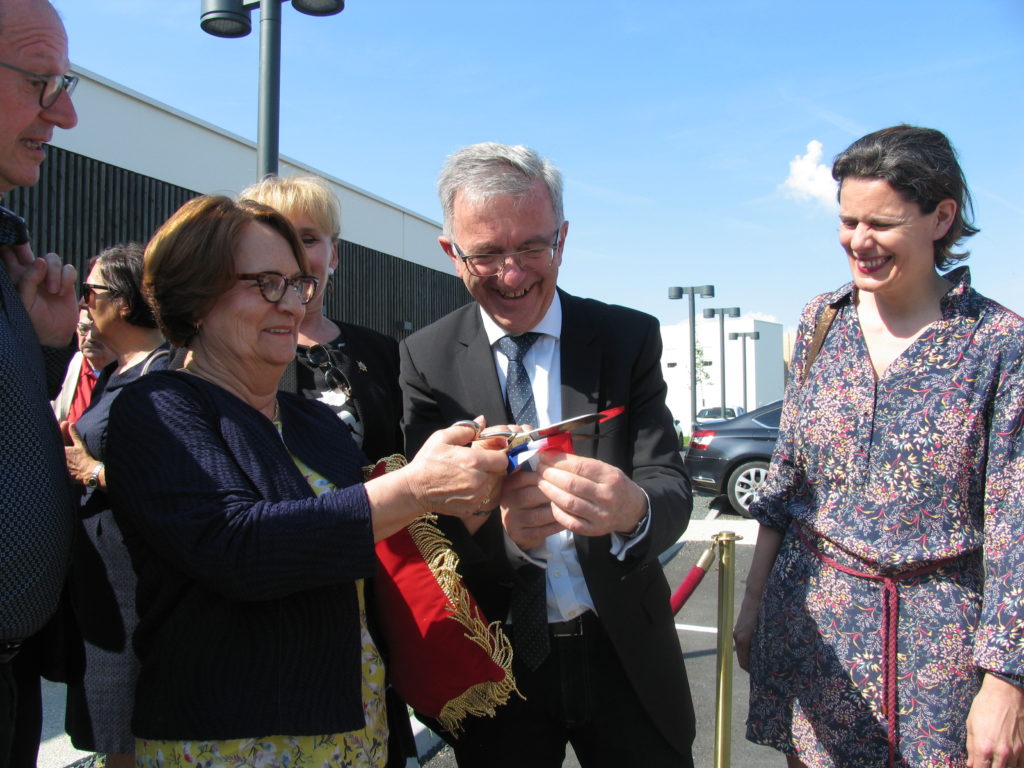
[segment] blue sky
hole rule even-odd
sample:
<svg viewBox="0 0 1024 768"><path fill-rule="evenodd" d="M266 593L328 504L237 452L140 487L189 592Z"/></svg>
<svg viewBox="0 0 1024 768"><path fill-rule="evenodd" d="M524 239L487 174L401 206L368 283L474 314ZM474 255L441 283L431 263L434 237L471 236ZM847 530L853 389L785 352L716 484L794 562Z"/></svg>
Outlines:
<svg viewBox="0 0 1024 768"><path fill-rule="evenodd" d="M975 198L976 222L983 231L969 243L974 287L1018 311L1024 311L1024 269L1020 255L1024 204L1017 185L1024 177L1024 3L1020 0L863 0L842 3L777 0L632 0L519 0L348 0L344 13L328 18L307 17L284 5L281 152L437 221L441 217L433 183L446 155L466 144L486 140L528 144L553 160L564 173L570 230L559 284L571 292L643 309L672 324L685 318L687 303L667 300L667 286L715 284L718 296L697 306L734 307L793 326L809 297L847 282L849 272L836 238L837 222L827 170L833 156L862 134L902 121L939 128L956 144ZM213 38L199 30L200 0L54 0L69 30L72 62L237 134L256 139L258 32L238 41Z"/></svg>

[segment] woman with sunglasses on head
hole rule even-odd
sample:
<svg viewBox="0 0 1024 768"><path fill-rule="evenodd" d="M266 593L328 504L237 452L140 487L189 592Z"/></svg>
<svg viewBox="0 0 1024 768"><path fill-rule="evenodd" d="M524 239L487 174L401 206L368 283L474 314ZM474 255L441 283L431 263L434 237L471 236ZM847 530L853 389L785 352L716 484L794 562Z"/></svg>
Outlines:
<svg viewBox="0 0 1024 768"><path fill-rule="evenodd" d="M66 727L74 745L79 749L105 753L108 768L129 768L133 763L134 741L130 726L132 699L138 668L130 639L136 624L135 599L136 581L131 562L110 508L108 481L104 464L109 446L108 421L111 407L127 385L147 372L167 368L167 346L141 290L143 258L142 246L131 243L111 247L94 258L83 288L80 304L91 323L90 335L107 347L116 359L101 372L88 407L72 426L62 422L67 442L66 455L70 476L82 487L80 528L74 542L67 589L84 649L84 676L70 681L67 690ZM130 444L146 436L135 433L116 437Z"/></svg>
<svg viewBox="0 0 1024 768"><path fill-rule="evenodd" d="M402 413L401 391L398 384L399 364L397 341L369 328L324 316L324 296L330 291L338 260L341 209L339 200L325 180L311 176L269 177L243 190L238 197L271 206L287 217L298 232L310 263L310 272L318 281L317 291L306 307L306 313L299 330L296 363L282 379L282 388L322 401L332 408L350 429L356 442L373 461L404 450L400 421Z"/></svg>
<svg viewBox="0 0 1024 768"><path fill-rule="evenodd" d="M405 527L425 512L469 516L486 504L505 475L505 454L469 446L479 430L460 424L435 433L410 465L364 482L365 456L327 405L277 389L282 375L294 359L299 328L318 287L305 250L290 222L270 207L248 200L203 196L187 203L159 229L146 250L144 287L168 340L189 350L184 369L149 375L125 390L111 414L111 450L107 463L115 511L139 577L137 649L141 664L133 722L139 764L259 765L264 767L385 766L388 734L383 696L384 669L366 623L364 584L376 571L375 542Z"/></svg>

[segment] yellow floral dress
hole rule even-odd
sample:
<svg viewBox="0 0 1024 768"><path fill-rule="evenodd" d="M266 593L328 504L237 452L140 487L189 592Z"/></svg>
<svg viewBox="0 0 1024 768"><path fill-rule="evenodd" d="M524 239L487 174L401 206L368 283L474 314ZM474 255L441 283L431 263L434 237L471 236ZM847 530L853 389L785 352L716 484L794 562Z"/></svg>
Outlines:
<svg viewBox="0 0 1024 768"><path fill-rule="evenodd" d="M193 741L136 739L136 768L383 768L388 760L387 740L388 736L384 693L385 687L384 664L367 628L364 581L360 580L356 582L359 605L359 617L362 647L362 700L365 722L364 729L338 734L310 736L294 736L276 735L254 738ZM317 495L334 489L334 485L292 455L293 460Z"/></svg>

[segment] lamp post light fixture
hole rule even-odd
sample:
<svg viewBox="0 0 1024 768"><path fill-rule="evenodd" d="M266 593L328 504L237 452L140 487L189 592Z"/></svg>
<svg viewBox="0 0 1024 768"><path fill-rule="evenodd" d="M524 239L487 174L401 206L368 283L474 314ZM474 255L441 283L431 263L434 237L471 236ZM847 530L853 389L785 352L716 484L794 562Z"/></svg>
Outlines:
<svg viewBox="0 0 1024 768"><path fill-rule="evenodd" d="M742 339L742 366L743 388L743 406L745 410L749 410L747 402L747 368L746 341L749 337L753 342L759 339L760 335L758 331L750 332L730 332L728 335L729 340Z"/></svg>
<svg viewBox="0 0 1024 768"><path fill-rule="evenodd" d="M685 287L676 286L668 288L668 299L673 300L681 299L685 294L689 299L689 324L690 346L690 397L691 409L689 421L691 425L696 418L697 409L696 404L696 345L695 322L695 295L704 298L713 298L715 294L715 288L711 285Z"/></svg>
<svg viewBox="0 0 1024 768"><path fill-rule="evenodd" d="M720 415L724 420L726 412L725 345L725 334L724 323L725 317L739 317L741 310L737 307L731 307L727 308L705 308L702 315L707 319L713 318L717 315L720 321L720 370L721 410Z"/></svg>
<svg viewBox="0 0 1024 768"><path fill-rule="evenodd" d="M250 12L257 7L260 12L260 48L257 153L257 178L262 179L269 175L276 175L278 171L280 104L281 38L281 5L284 0L202 0L200 24L203 31L218 37L234 38L247 36L251 30ZM325 16L337 14L344 9L344 0L291 0L292 6L306 15Z"/></svg>

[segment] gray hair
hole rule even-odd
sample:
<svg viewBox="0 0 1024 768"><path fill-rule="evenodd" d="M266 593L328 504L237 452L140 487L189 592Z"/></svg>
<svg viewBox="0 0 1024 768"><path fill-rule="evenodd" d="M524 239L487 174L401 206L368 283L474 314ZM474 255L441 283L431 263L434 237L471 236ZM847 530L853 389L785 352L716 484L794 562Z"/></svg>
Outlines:
<svg viewBox="0 0 1024 768"><path fill-rule="evenodd" d="M465 147L449 156L438 180L438 191L443 210L444 234L450 236L452 232L454 200L459 191L470 200L479 201L495 196L524 196L539 179L546 185L551 199L554 216L559 226L564 220L562 194L562 175L554 165L531 149L522 145L508 145L492 142L484 142Z"/></svg>

